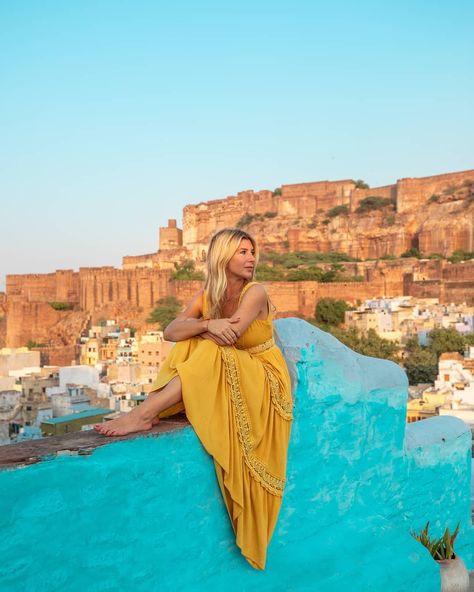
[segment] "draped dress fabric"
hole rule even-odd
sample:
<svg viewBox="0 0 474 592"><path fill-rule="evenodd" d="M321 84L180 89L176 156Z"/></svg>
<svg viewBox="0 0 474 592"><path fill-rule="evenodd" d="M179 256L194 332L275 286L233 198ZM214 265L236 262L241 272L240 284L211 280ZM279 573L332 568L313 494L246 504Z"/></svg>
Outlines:
<svg viewBox="0 0 474 592"><path fill-rule="evenodd" d="M183 402L161 413L159 417L166 417L184 409L188 418L205 449L213 458L218 481L241 552L253 567L264 570L268 543L272 535L280 509L285 482L287 453L292 417L291 383L285 361L280 350L274 343L271 312L266 320L254 320L233 346L219 346L209 339L194 337L177 343L161 367L152 390L161 390L173 377L180 375ZM207 298L203 293L203 316L207 317ZM253 283L245 285L240 298L245 292Z"/></svg>

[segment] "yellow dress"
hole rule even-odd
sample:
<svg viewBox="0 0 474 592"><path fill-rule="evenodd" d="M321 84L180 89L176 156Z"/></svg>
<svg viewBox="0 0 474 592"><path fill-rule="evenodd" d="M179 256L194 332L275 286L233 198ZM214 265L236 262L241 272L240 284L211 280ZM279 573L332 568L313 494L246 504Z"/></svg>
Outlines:
<svg viewBox="0 0 474 592"><path fill-rule="evenodd" d="M276 523L281 504L285 481L287 453L292 416L292 401L290 380L285 361L280 350L274 343L272 322L270 313L267 320L254 320L234 346L219 346L210 340L194 337L177 343L163 364L152 389L159 390L178 374L181 380L183 404L176 405L162 413L160 417L169 416L183 409L207 452L213 457L218 481L236 536L236 542L242 553L253 567L264 570L267 548ZM207 316L207 302L203 295L203 316ZM240 298L253 283L245 285Z"/></svg>

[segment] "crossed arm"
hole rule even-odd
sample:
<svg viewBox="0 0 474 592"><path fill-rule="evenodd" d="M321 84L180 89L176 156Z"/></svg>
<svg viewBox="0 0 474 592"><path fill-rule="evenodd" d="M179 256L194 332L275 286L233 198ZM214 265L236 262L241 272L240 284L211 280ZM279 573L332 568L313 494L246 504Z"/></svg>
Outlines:
<svg viewBox="0 0 474 592"><path fill-rule="evenodd" d="M220 345L233 345L255 319L261 315L266 318L268 312L267 295L263 286L257 284L250 287L244 295L236 312L230 318L203 320L202 315L202 291L198 293L184 311L173 320L164 331L164 338L171 341L181 341L196 336L211 340Z"/></svg>

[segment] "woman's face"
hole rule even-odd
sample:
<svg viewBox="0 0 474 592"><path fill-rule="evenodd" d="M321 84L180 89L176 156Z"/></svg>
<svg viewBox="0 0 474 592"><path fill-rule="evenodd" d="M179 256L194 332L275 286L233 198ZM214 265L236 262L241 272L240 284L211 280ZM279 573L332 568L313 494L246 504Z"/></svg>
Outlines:
<svg viewBox="0 0 474 592"><path fill-rule="evenodd" d="M255 255L255 250L250 239L245 238L241 240L239 247L229 262L226 270L228 278L232 277L242 279L252 279L255 267L256 260Z"/></svg>

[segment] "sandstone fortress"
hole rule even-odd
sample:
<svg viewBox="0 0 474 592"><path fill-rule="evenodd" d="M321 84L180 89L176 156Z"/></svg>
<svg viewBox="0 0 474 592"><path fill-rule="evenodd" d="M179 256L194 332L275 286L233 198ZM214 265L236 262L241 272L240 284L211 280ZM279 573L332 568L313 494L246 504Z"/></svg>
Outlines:
<svg viewBox="0 0 474 592"><path fill-rule="evenodd" d="M243 191L234 196L187 206L183 210L182 230L173 219L160 231L158 252L143 255L123 257L122 268L103 267L60 270L47 274L9 275L6 282L6 295L0 293L0 345L15 347L25 345L29 340L41 343L48 362L69 363L75 356L77 338L91 320L113 318L136 327L142 324L158 299L167 295L174 295L184 302L201 286L200 282L171 280L176 264L192 259L199 270L204 264L208 240L215 230L226 226L245 225L258 238L262 251L287 252L299 251L342 252L361 261L343 264L349 273L363 276L366 281L345 283L289 282L270 282L267 289L281 316L295 315L312 316L318 298L332 296L352 301L373 297L405 295L437 297L443 302L474 302L474 260L453 265L442 259L378 259L389 256L397 257L414 247L426 255L437 253L445 257L457 250L474 251L474 170L427 177L399 179L394 185L363 189L353 180L325 181L286 185L274 191ZM69 303L72 310L55 310L49 302Z"/></svg>

